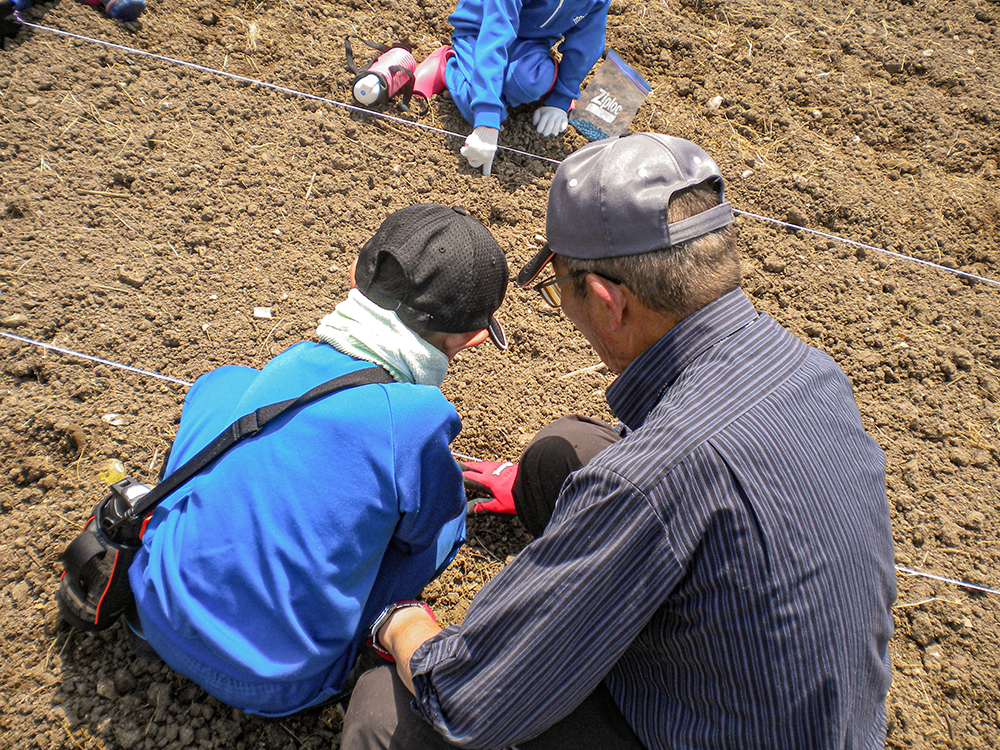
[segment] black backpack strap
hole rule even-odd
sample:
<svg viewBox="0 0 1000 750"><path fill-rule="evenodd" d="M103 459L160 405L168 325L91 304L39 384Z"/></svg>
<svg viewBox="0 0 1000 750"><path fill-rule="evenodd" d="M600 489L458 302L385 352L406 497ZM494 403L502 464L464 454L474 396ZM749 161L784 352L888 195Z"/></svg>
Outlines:
<svg viewBox="0 0 1000 750"><path fill-rule="evenodd" d="M383 367L375 366L354 371L319 385L299 397L261 407L235 421L221 433L209 444L139 500L123 518L121 522L141 518L158 504L161 500L217 459L238 442L259 432L269 422L287 411L297 408L309 402L343 389L367 384L396 382Z"/></svg>

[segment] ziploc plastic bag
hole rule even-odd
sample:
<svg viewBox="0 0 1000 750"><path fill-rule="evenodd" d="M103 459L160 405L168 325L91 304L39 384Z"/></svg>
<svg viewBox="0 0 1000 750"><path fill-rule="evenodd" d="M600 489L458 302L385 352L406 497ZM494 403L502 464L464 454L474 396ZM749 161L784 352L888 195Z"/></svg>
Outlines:
<svg viewBox="0 0 1000 750"><path fill-rule="evenodd" d="M582 135L592 141L619 135L627 131L641 104L652 88L636 70L624 62L618 54L609 49L605 59L569 114L568 122Z"/></svg>

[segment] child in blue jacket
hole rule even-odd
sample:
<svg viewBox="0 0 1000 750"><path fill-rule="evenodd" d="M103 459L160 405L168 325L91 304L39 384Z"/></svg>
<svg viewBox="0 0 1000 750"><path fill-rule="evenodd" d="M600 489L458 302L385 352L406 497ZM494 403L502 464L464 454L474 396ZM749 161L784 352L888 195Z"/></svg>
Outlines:
<svg viewBox="0 0 1000 750"><path fill-rule="evenodd" d="M395 382L361 385L318 399L272 421L256 435L241 442L165 498L155 509L128 573L139 619L129 621L168 665L223 702L255 715L283 716L323 702L342 691L371 622L386 604L415 597L452 559L465 538L465 500L461 471L448 447L461 428L460 417L439 389L451 358L491 337L499 347L506 343L494 315L508 286L504 253L486 228L462 210L436 205L416 205L394 212L361 250L352 272L352 291L318 326L317 341L295 344L258 369L225 365L198 378L188 393L166 471L168 477L236 419L263 406L299 396L329 379L376 364L388 371Z"/></svg>
<svg viewBox="0 0 1000 750"><path fill-rule="evenodd" d="M438 49L417 68L417 88L425 95L437 94L445 86L461 113L474 129L461 151L473 167L482 167L484 176L490 174L501 124L512 107L543 100L531 119L540 135L555 136L567 128L569 106L580 94L580 84L604 51L609 0L461 0L448 20L454 27L451 46ZM561 41L558 65L550 52Z"/></svg>

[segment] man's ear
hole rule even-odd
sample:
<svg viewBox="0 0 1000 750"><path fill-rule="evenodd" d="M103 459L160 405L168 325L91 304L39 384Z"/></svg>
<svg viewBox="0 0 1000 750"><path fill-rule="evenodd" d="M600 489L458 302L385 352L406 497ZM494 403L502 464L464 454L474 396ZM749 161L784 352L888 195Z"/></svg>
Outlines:
<svg viewBox="0 0 1000 750"><path fill-rule="evenodd" d="M586 278L589 293L596 297L601 309L605 311L615 330L620 328L628 305L628 299L623 287L608 280L601 276L591 273Z"/></svg>
<svg viewBox="0 0 1000 750"><path fill-rule="evenodd" d="M353 289L357 287L356 282L356 269L358 262L358 258L355 258L351 264L349 273L350 279L350 288Z"/></svg>

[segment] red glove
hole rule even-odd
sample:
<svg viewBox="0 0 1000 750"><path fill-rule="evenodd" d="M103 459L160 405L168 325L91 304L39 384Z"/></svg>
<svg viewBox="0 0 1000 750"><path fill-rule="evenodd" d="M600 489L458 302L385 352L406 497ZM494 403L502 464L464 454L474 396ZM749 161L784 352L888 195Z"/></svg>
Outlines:
<svg viewBox="0 0 1000 750"><path fill-rule="evenodd" d="M512 494L512 488L518 472L518 465L512 462L475 461L459 464L463 470L464 484L467 492L476 496L493 498L487 502L470 504L472 512L487 512L503 514L515 514L515 506Z"/></svg>

